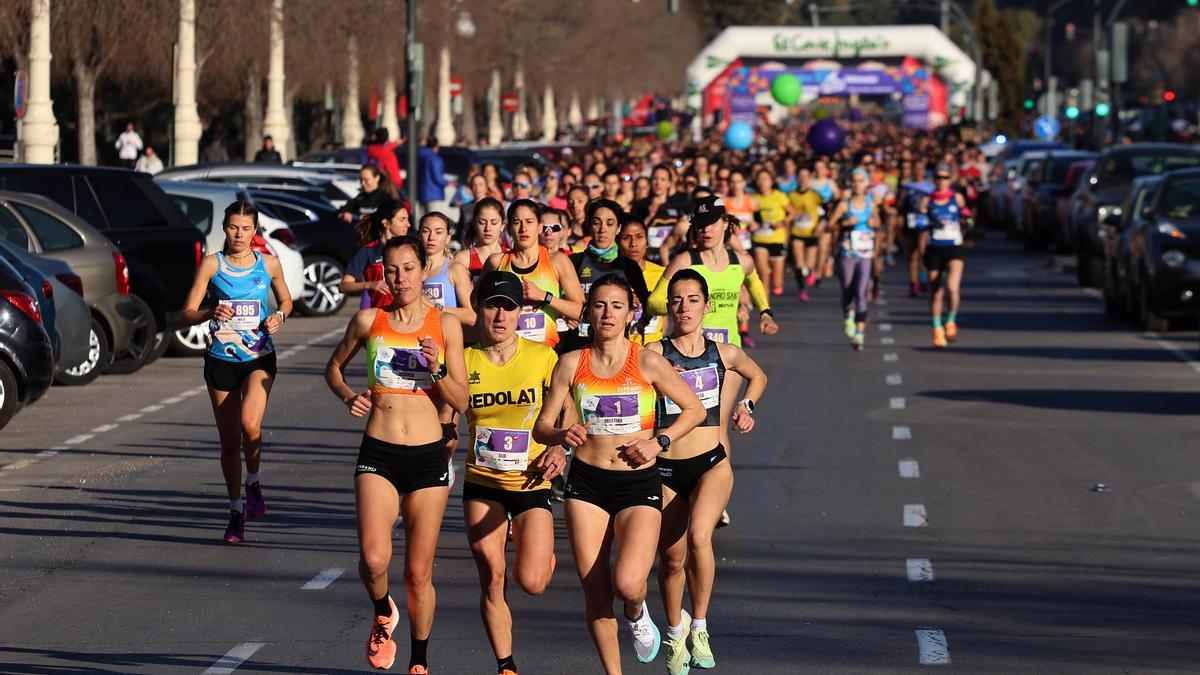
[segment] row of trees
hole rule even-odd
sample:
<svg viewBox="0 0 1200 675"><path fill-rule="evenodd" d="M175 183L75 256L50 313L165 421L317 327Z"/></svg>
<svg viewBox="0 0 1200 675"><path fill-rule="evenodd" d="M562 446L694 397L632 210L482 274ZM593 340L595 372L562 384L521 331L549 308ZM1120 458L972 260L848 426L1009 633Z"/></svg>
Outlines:
<svg viewBox="0 0 1200 675"><path fill-rule="evenodd" d="M522 69L530 92L552 86L564 103L572 92L583 98L613 95L618 89L628 97L649 90L679 93L686 64L701 47L703 36L689 13L667 14L665 3L626 1L548 3L540 0L427 0L418 4L417 39L425 45L424 99L436 101L437 54L443 45L450 48L453 73L480 99L495 68L504 76L506 90L516 70ZM96 162L97 121L107 136L124 119L158 118L165 123L173 91L173 47L178 35L178 0L51 0L54 96L60 125L77 127L79 160ZM402 0L285 0L287 109L321 108L329 85L340 94L346 82L352 44L356 52L363 100L391 74L403 89L403 55L407 8ZM263 117L263 91L268 61L270 0L198 0L196 8L197 96L203 125L239 130L249 154L257 145ZM24 70L28 59L30 0L0 1L0 54L10 66ZM308 142L317 143L325 129L298 129Z"/></svg>

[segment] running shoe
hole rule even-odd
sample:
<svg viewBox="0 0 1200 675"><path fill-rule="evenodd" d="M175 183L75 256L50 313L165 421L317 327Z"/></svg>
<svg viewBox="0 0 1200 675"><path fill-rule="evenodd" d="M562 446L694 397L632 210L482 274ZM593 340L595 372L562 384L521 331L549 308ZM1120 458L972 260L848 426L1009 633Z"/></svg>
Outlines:
<svg viewBox="0 0 1200 675"><path fill-rule="evenodd" d="M815 285L818 281L817 276L814 272L810 272L805 281L805 286L811 287Z"/></svg>
<svg viewBox="0 0 1200 675"><path fill-rule="evenodd" d="M518 675L517 671L507 668L500 671L498 675Z"/></svg>
<svg viewBox="0 0 1200 675"><path fill-rule="evenodd" d="M857 326L852 313L845 315L843 326L844 332L847 338L853 338L857 332Z"/></svg>
<svg viewBox="0 0 1200 675"><path fill-rule="evenodd" d="M693 629L690 632L691 648L691 665L698 668L705 669L715 668L715 661L709 643L709 635L706 629L699 630Z"/></svg>
<svg viewBox="0 0 1200 675"><path fill-rule="evenodd" d="M731 523L731 518L727 510L728 509L723 510L719 519L716 527L719 528L729 526Z"/></svg>
<svg viewBox="0 0 1200 675"><path fill-rule="evenodd" d="M374 616L370 635L366 645L366 651L367 659L371 667L377 669L388 669L394 664L397 648L392 636L399 619L399 611L389 595L390 616Z"/></svg>
<svg viewBox="0 0 1200 675"><path fill-rule="evenodd" d="M916 298L918 295L918 285L915 283L910 283L909 285L908 296L911 298Z"/></svg>
<svg viewBox="0 0 1200 675"><path fill-rule="evenodd" d="M633 643L637 660L642 663L650 663L656 658L661 646L661 638L660 631L650 618L645 604L643 601L641 617L637 620L627 620L633 639Z"/></svg>
<svg viewBox="0 0 1200 675"><path fill-rule="evenodd" d="M739 333L743 344L743 347L748 348L753 348L757 345L748 333Z"/></svg>
<svg viewBox="0 0 1200 675"><path fill-rule="evenodd" d="M257 481L252 484L245 485L246 497L245 511L247 520L253 518L263 518L266 514L266 506L261 489L260 482Z"/></svg>
<svg viewBox="0 0 1200 675"><path fill-rule="evenodd" d="M935 348L942 349L948 345L945 329L938 327L933 329L933 345Z"/></svg>
<svg viewBox="0 0 1200 675"><path fill-rule="evenodd" d="M224 534L224 542L231 544L236 544L243 543L244 539L244 528L246 520L245 509L241 512L235 511L231 509L230 514L229 522Z"/></svg>
<svg viewBox="0 0 1200 675"><path fill-rule="evenodd" d="M945 324L945 337L948 342L954 342L957 336L957 326L956 322L949 322Z"/></svg>
<svg viewBox="0 0 1200 675"><path fill-rule="evenodd" d="M667 667L669 675L686 675L690 670L691 655L687 648L688 633L685 632L677 638L673 638L669 633L663 640L664 644L667 649ZM691 619L686 611L682 611L682 624L685 628L689 626Z"/></svg>
<svg viewBox="0 0 1200 675"><path fill-rule="evenodd" d="M411 666L408 672L409 675L428 675L429 671L427 667L418 664Z"/></svg>
<svg viewBox="0 0 1200 675"><path fill-rule="evenodd" d="M797 297L800 302L810 302L810 297L807 291L800 291Z"/></svg>
<svg viewBox="0 0 1200 675"><path fill-rule="evenodd" d="M882 294L882 289L880 284L876 283L872 285L871 297L872 301L877 301L881 298Z"/></svg>
<svg viewBox="0 0 1200 675"><path fill-rule="evenodd" d="M864 334L860 332L856 332L856 333L851 339L851 344L852 348L856 351L863 351L865 342L865 338Z"/></svg>
<svg viewBox="0 0 1200 675"><path fill-rule="evenodd" d="M774 287L772 290L772 295L777 296L783 295L784 289L781 285L780 287Z"/></svg>

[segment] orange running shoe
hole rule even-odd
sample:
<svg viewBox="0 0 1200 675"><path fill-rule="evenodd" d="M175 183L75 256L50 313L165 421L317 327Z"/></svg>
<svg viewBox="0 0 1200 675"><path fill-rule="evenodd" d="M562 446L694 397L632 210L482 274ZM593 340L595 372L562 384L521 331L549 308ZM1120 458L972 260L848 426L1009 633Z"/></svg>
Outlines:
<svg viewBox="0 0 1200 675"><path fill-rule="evenodd" d="M957 334L957 324L954 322L950 322L945 325L945 334L947 341L954 342L956 338Z"/></svg>
<svg viewBox="0 0 1200 675"><path fill-rule="evenodd" d="M501 671L500 671L499 675L517 675L519 674L515 671L507 668Z"/></svg>
<svg viewBox="0 0 1200 675"><path fill-rule="evenodd" d="M946 331L940 327L933 328L933 345L935 348L942 349L946 347L948 343L947 342Z"/></svg>
<svg viewBox="0 0 1200 675"><path fill-rule="evenodd" d="M392 636L399 619L398 609L389 596L389 605L391 609L391 615L387 617L375 616L370 636L366 645L366 654L370 666L376 669L389 669L394 664L397 648Z"/></svg>
<svg viewBox="0 0 1200 675"><path fill-rule="evenodd" d="M428 675L429 671L426 667L418 664L411 666L408 672L409 675Z"/></svg>

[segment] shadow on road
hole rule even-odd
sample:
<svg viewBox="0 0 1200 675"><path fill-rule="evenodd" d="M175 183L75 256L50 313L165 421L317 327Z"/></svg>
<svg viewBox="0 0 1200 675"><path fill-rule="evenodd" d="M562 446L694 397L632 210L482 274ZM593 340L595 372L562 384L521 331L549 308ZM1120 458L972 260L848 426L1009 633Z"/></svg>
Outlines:
<svg viewBox="0 0 1200 675"><path fill-rule="evenodd" d="M1079 411L1166 415L1195 415L1197 410L1197 398L1195 393L1115 390L1031 389L983 389L979 390L954 390L918 392L919 396L945 400L1008 404L1037 408Z"/></svg>

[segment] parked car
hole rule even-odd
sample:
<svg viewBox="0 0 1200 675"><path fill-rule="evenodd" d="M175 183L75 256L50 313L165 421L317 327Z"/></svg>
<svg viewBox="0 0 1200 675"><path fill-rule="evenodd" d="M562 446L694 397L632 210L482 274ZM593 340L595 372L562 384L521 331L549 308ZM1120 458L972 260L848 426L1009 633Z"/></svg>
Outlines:
<svg viewBox="0 0 1200 675"><path fill-rule="evenodd" d="M1075 201L1075 195L1081 190L1081 186L1089 176L1095 162L1094 158L1073 162L1070 166L1055 203L1054 230L1054 242L1058 252L1066 252L1074 250L1070 232L1070 219Z"/></svg>
<svg viewBox="0 0 1200 675"><path fill-rule="evenodd" d="M1120 204L1134 179L1140 176L1160 174L1176 169L1200 166L1200 149L1177 144L1145 143L1107 148L1099 155L1093 172L1079 194L1072 217L1076 249L1078 282L1084 286L1099 286L1103 280L1103 247L1099 235L1101 225L1113 208Z"/></svg>
<svg viewBox="0 0 1200 675"><path fill-rule="evenodd" d="M50 387L54 373L52 346L48 335L43 327L41 309L34 295L34 290L22 281L18 272L6 262L0 260L0 428L4 427L21 408L39 399Z"/></svg>
<svg viewBox="0 0 1200 675"><path fill-rule="evenodd" d="M323 202L316 202L290 192L251 189L250 196L261 212L271 215L287 223L294 236L294 246L302 253L304 264L304 292L295 296L298 311L310 316L325 316L333 314L341 309L346 300L339 287L347 264L358 248L353 226L337 218L337 209Z"/></svg>
<svg viewBox="0 0 1200 675"><path fill-rule="evenodd" d="M1075 162L1095 158L1095 153L1070 150L1042 151L1042 157L1028 168L1021 196L1022 206L1019 210L1021 216L1016 223L1017 233L1028 249L1043 248L1055 240L1055 217L1058 198L1062 195L1070 168Z"/></svg>
<svg viewBox="0 0 1200 675"><path fill-rule="evenodd" d="M310 190L320 190L323 198L335 207L340 207L361 190L356 176L348 176L340 172L284 165L244 163L222 163L177 167L166 170L156 176L161 179L181 181L200 181L235 184L244 187L295 187Z"/></svg>
<svg viewBox="0 0 1200 675"><path fill-rule="evenodd" d="M1009 201L1014 193L1007 189L1007 184L1017 176L1018 164L1023 155L1029 152L1067 149L1064 143L1035 140L1016 140L1007 142L992 160L989 182L992 187L989 191L991 202L988 207L989 222L994 226L1008 227L1012 207Z"/></svg>
<svg viewBox="0 0 1200 675"><path fill-rule="evenodd" d="M105 372L125 374L133 372L160 356L168 346L167 335L181 324L179 311L190 287L203 250L201 236L147 174L122 169L76 166L13 165L0 167L0 189L36 193L49 198L92 225L116 245L127 263L132 302L135 307L131 337L125 349L115 353Z"/></svg>
<svg viewBox="0 0 1200 675"><path fill-rule="evenodd" d="M236 200L253 201L245 190L237 186L224 184L167 180L159 180L158 184L206 237L205 249L208 254L224 248L225 236L220 223L226 208ZM280 260L289 294L298 299L304 291L304 263L301 253L292 247L295 238L286 223L260 211L259 218L260 234L256 234L252 241L252 248L259 253L276 256ZM201 356L207 345L208 333L206 324L199 324L178 329L172 333L169 349L172 353L183 356ZM275 311L274 294L269 294L270 311Z"/></svg>
<svg viewBox="0 0 1200 675"><path fill-rule="evenodd" d="M1142 209L1142 218L1130 235L1128 270L1134 315L1146 331L1166 331L1171 321L1179 319L1195 320L1200 313L1200 169L1175 170L1164 175L1161 182L1147 198Z"/></svg>
<svg viewBox="0 0 1200 675"><path fill-rule="evenodd" d="M77 365L60 369L55 378L60 384L85 384L93 380L111 362L113 351L123 351L129 344L137 309L130 297L130 276L124 257L111 242L93 227L52 201L38 195L23 193L0 192L0 237L24 247L30 252L65 262L82 278L83 297L91 312L87 359Z"/></svg>
<svg viewBox="0 0 1200 675"><path fill-rule="evenodd" d="M91 312L83 297L83 281L64 261L32 254L23 247L0 240L0 256L20 271L24 266L40 275L45 298L43 306L43 324L51 338L56 363L55 380L61 384L83 384L96 378L99 374L99 369L93 369L89 379L68 378L64 380L60 377L67 368L75 368L87 361L90 355Z"/></svg>
<svg viewBox="0 0 1200 675"><path fill-rule="evenodd" d="M1111 318L1119 320L1141 320L1134 311L1135 301L1133 295L1130 268L1130 246L1133 233L1139 231L1145 220L1145 206L1153 192L1162 181L1162 176L1150 175L1134 179L1121 205L1110 211L1101 227L1101 238L1104 248L1104 270L1103 291L1106 313Z"/></svg>
<svg viewBox="0 0 1200 675"><path fill-rule="evenodd" d="M61 336L57 329L56 322L57 316L53 298L55 289L50 280L42 271L30 265L24 260L16 256L6 249L0 249L0 259L7 263L25 285L29 287L31 294L40 310L42 326L50 340L51 344L53 362L57 364L61 355L62 345Z"/></svg>

